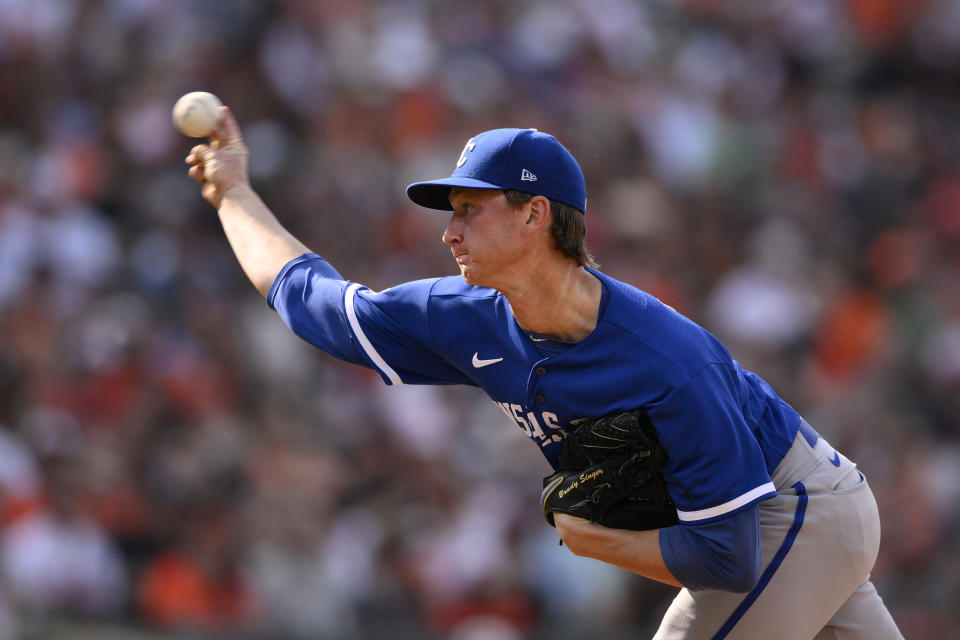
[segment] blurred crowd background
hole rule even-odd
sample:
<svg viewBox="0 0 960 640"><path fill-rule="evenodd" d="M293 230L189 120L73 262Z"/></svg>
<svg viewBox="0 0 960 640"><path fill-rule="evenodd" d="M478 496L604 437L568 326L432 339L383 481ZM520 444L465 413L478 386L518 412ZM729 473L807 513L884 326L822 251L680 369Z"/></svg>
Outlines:
<svg viewBox="0 0 960 640"><path fill-rule="evenodd" d="M588 183L587 240L605 272L657 295L719 336L743 365L761 375L867 474L879 501L885 534L873 578L906 636L914 640L960 638L960 46L960 0L394 0L0 0L0 638L423 638L484 640L650 637L674 590L566 552L538 512L541 456L480 391L460 388L388 387L367 370L340 363L293 337L245 279L183 160L192 144L170 125L170 107L185 91L211 90L231 106L245 133L256 188L284 224L349 278L378 289L410 279L457 272L440 235L447 218L418 211L403 195L408 182L448 175L467 138L490 127L534 127L555 134L581 161Z"/></svg>

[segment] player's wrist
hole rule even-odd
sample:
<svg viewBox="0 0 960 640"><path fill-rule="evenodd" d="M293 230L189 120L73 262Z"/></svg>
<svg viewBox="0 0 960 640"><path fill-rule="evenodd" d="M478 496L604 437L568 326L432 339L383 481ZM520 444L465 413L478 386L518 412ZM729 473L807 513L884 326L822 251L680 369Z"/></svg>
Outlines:
<svg viewBox="0 0 960 640"><path fill-rule="evenodd" d="M245 181L238 181L224 186L220 189L221 195L221 205L228 201L235 202L243 201L256 196L249 182Z"/></svg>

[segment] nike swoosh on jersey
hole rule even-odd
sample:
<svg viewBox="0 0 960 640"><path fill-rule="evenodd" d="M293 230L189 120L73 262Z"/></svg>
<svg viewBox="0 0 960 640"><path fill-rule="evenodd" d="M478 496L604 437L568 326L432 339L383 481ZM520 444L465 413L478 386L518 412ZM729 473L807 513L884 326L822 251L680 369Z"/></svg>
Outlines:
<svg viewBox="0 0 960 640"><path fill-rule="evenodd" d="M472 363L475 368L480 368L500 362L503 360L503 357L490 359L480 359L477 351L472 357Z"/></svg>

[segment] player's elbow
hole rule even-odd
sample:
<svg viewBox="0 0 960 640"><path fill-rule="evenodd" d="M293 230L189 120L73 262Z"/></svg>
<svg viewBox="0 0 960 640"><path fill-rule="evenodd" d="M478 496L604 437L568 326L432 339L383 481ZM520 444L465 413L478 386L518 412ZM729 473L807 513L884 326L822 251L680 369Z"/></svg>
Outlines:
<svg viewBox="0 0 960 640"><path fill-rule="evenodd" d="M758 547L755 553L745 554L739 562L729 567L728 572L721 584L717 585L715 589L737 593L746 593L752 590L760 578L762 571L762 554Z"/></svg>
<svg viewBox="0 0 960 640"><path fill-rule="evenodd" d="M695 579L684 585L699 590L715 590L736 593L746 593L752 590L759 579L762 572L762 554L760 546L751 549L743 548L734 550L728 549L721 553L713 553L709 558L701 558L700 570L695 572Z"/></svg>
<svg viewBox="0 0 960 640"><path fill-rule="evenodd" d="M748 592L755 586L762 572L762 546L760 536L758 510L755 505L740 513L716 522L691 526L680 525L661 530L661 549L665 563L675 577L684 585L693 590L714 590L738 593Z"/></svg>
<svg viewBox="0 0 960 640"><path fill-rule="evenodd" d="M739 528L739 534L727 539L725 544L718 544L718 539L710 540L713 553L709 556L715 569L709 573L716 578L715 589L737 593L745 593L752 590L761 576L763 559L762 549L756 512L754 507L754 515L744 513L744 519L751 525Z"/></svg>

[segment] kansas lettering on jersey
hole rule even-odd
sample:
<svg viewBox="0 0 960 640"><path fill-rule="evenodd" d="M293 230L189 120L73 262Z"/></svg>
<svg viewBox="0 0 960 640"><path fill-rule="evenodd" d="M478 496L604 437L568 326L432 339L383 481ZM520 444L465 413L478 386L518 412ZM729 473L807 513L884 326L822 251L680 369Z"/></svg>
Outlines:
<svg viewBox="0 0 960 640"><path fill-rule="evenodd" d="M519 405L506 402L495 401L495 404L505 412L509 419L517 424L527 436L542 448L549 444L562 442L564 434L556 414L549 411L538 412L534 411L526 411L526 408Z"/></svg>
<svg viewBox="0 0 960 640"><path fill-rule="evenodd" d="M544 356L513 317L507 299L495 290L468 285L459 276L413 281L379 292L344 280L330 264L312 253L288 262L273 284L266 300L298 336L338 358L375 369L387 384L462 384L480 387L539 447L549 462L556 466L565 428L576 420L639 407L647 410L668 456L669 486L682 522L701 522L725 516L776 494L769 476L792 444L801 419L761 378L741 368L710 333L648 294L592 269L604 287L604 300L596 328L587 338L560 353Z"/></svg>

